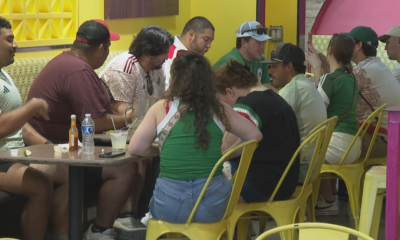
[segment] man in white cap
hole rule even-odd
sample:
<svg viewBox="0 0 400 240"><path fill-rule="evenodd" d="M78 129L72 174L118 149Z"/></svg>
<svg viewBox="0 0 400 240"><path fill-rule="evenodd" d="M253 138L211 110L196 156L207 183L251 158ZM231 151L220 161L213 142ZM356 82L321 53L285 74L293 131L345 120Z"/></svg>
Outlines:
<svg viewBox="0 0 400 240"><path fill-rule="evenodd" d="M270 78L268 72L268 67L266 64L262 64L260 61L266 60L264 54L265 44L266 40L271 39L267 34L268 29L262 26L259 22L255 21L247 21L240 26L236 33L236 48L234 48L215 63L213 67L221 66L222 65L226 65L229 59L234 59L240 62L249 67L254 74L258 77L259 81L267 87L275 90L270 83Z"/></svg>
<svg viewBox="0 0 400 240"><path fill-rule="evenodd" d="M389 29L386 34L381 36L378 38L381 42L386 43L385 48L387 52L388 58L391 60L395 60L400 63L400 25L398 25ZM393 70L393 74L394 74L397 80L400 84L400 65L399 63L394 69Z"/></svg>

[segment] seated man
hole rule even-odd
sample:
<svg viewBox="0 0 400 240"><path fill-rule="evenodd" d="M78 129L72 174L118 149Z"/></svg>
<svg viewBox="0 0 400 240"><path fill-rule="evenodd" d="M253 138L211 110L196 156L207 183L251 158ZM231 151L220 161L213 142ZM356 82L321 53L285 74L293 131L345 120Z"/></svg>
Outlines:
<svg viewBox="0 0 400 240"><path fill-rule="evenodd" d="M387 52L388 57L390 60L394 60L400 63L400 24L389 29L386 34L381 36L378 38L381 42L385 43L385 49ZM400 64L398 64L393 70L393 74L394 74L398 82L400 83Z"/></svg>
<svg viewBox="0 0 400 240"><path fill-rule="evenodd" d="M157 26L151 25L143 28L133 40L128 51L117 56L111 60L100 74L100 76L107 85L114 99L112 103L112 107L115 113L119 115L124 115L126 105L134 100L143 106L143 111L147 110L146 104L150 105L164 95L165 91L165 81L162 66L165 61L173 39L169 32ZM118 231L119 234L125 237L134 239L143 238L145 233L145 228L138 220L138 206L140 194L142 190L145 179L147 165L152 166L152 160L137 162L139 171L138 178L134 183L133 189L128 201L120 213L120 217L115 222L114 226ZM135 108L134 115L138 112ZM144 116L144 112L138 114ZM149 103L142 103L147 100ZM137 123L142 120L136 120Z"/></svg>
<svg viewBox="0 0 400 240"><path fill-rule="evenodd" d="M51 231L53 234L52 239L62 239L61 235L68 227L63 220L66 212L68 201L64 197L68 189L66 181L57 177L57 172L48 171L44 171L47 175L46 177L38 171L33 169L43 170L39 164L30 164L30 167L22 164L3 163L0 166L0 190L4 190L19 195L27 197L28 201L25 206L22 222L23 233L24 239L42 239L46 228L51 205L53 205L51 213L51 219L59 219L59 221L52 221ZM2 69L0 73L0 111L4 114L0 116L1 133L0 134L0 151L5 151L15 148L20 148L26 145L42 144L52 143L35 131L27 121L36 114L36 117L41 118L45 121L49 120L47 111L48 107L47 103L41 99L33 98L24 105L22 105L22 101L18 90L10 76ZM10 23L3 18L0 18L0 41L5 42L2 46L4 52L10 52L10 54L1 56L0 68L10 65L14 62L14 57L17 47L11 27ZM54 198L52 198L53 194L53 183L54 185Z"/></svg>
<svg viewBox="0 0 400 240"><path fill-rule="evenodd" d="M310 132L320 123L327 119L327 114L324 102L321 96L310 80L304 76L306 68L304 64L305 60L305 54L301 48L290 43L279 43L271 55L271 59L262 62L270 65L269 73L271 76L272 83L275 88L280 89L279 94L292 108L296 115L298 125L300 134L300 140L303 141ZM303 183L309 167L309 162L311 159L313 153L313 149L310 149L305 158L300 164L300 172L299 183Z"/></svg>
<svg viewBox="0 0 400 240"><path fill-rule="evenodd" d="M255 21L249 21L242 24L239 28L236 33L236 48L234 48L215 63L213 67L221 66L222 65L226 65L229 59L233 59L249 67L251 71L257 76L259 81L267 87L274 90L276 89L270 84L270 78L268 72L268 66L259 62L267 59L263 55L265 47L265 41L272 38L266 34L267 32L267 28L265 28L259 23Z"/></svg>
<svg viewBox="0 0 400 240"><path fill-rule="evenodd" d="M31 240L43 239L45 234L51 206L53 194L53 185L50 179L45 175L39 171L25 164L0 161L0 190L26 197L26 201L22 212L21 225L23 239ZM4 109L3 102L12 103L13 95L19 94L15 86L12 82L5 82L7 79L0 79L0 89L6 88L11 90L4 95L2 89L0 98L2 113L0 116L0 151L6 151L15 146L9 144L13 138L22 139L21 127L24 126L29 118L36 114L47 119L48 119L46 102L41 99L33 99L17 109L8 111ZM12 39L10 45L16 46L12 36L11 28L4 26L5 20L0 17L0 24L1 28L0 41L5 42L5 34L9 35L8 38ZM7 76L2 69L2 74ZM6 28L11 34L7 34ZM10 56L8 62L13 58Z"/></svg>
<svg viewBox="0 0 400 240"><path fill-rule="evenodd" d="M203 55L211 48L211 44L214 39L214 35L215 29L211 22L204 17L198 16L191 19L186 23L182 32L181 36L175 35L173 45L171 45L168 55L168 59L164 62L165 86L167 91L169 84L170 74L170 70L173 60L177 55L178 50L185 50L194 52L198 54Z"/></svg>
<svg viewBox="0 0 400 240"><path fill-rule="evenodd" d="M28 94L28 100L39 96L48 102L50 120L46 122L34 116L29 123L41 134L47 138L57 143L68 143L68 131L70 127L70 115L75 114L77 118L77 126L80 138L82 137L81 128L81 123L84 118L85 113L91 113L95 126L95 132L102 132L113 128L111 116L117 128L125 127L125 121L123 116L112 115L110 100L107 90L94 70L103 64L109 53L110 41L119 40L119 35L109 31L107 24L101 20L90 20L83 23L79 28L74 42L70 51L65 51L51 60L39 74L32 85ZM134 164L127 164L119 167L91 168L85 168L85 180L95 181L100 189L99 196L97 216L94 224L90 226L83 239L114 239L113 222L118 213L127 200L137 173ZM55 166L43 165L47 168L55 171L62 166ZM67 173L58 177L68 179ZM69 219L63 215L62 219ZM65 194L64 198L69 199Z"/></svg>

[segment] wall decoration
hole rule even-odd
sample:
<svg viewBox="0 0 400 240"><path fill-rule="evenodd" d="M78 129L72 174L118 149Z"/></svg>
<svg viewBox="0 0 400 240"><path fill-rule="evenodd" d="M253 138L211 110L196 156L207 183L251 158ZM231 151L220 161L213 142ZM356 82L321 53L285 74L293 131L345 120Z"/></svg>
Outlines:
<svg viewBox="0 0 400 240"><path fill-rule="evenodd" d="M115 19L128 18L151 17L160 16L175 15L179 15L179 0L104 0L104 19Z"/></svg>

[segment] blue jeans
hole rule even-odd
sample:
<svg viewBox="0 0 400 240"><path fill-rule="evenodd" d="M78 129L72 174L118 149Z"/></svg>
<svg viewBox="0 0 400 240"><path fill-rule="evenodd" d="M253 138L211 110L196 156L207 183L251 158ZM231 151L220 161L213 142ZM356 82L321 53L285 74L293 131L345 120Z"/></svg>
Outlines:
<svg viewBox="0 0 400 240"><path fill-rule="evenodd" d="M185 223L187 220L196 202L207 179L208 178L202 178L186 180L173 180L162 177L159 177L156 182L155 188L153 192L153 196L149 205L151 214L154 218L173 223ZM229 200L232 187L231 183L225 178L223 174L218 175L213 177L201 202L196 212L192 221L204 223L217 222L221 220L225 212Z"/></svg>

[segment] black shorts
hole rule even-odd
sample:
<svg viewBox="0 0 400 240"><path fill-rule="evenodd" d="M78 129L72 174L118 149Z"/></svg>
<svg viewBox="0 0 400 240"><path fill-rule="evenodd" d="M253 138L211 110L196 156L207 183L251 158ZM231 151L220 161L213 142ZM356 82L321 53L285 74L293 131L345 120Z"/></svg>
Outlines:
<svg viewBox="0 0 400 240"><path fill-rule="evenodd" d="M7 172L12 165L16 164L16 162L12 162L2 161L0 163L0 172ZM27 166L29 166L29 164L25 163L20 163Z"/></svg>

